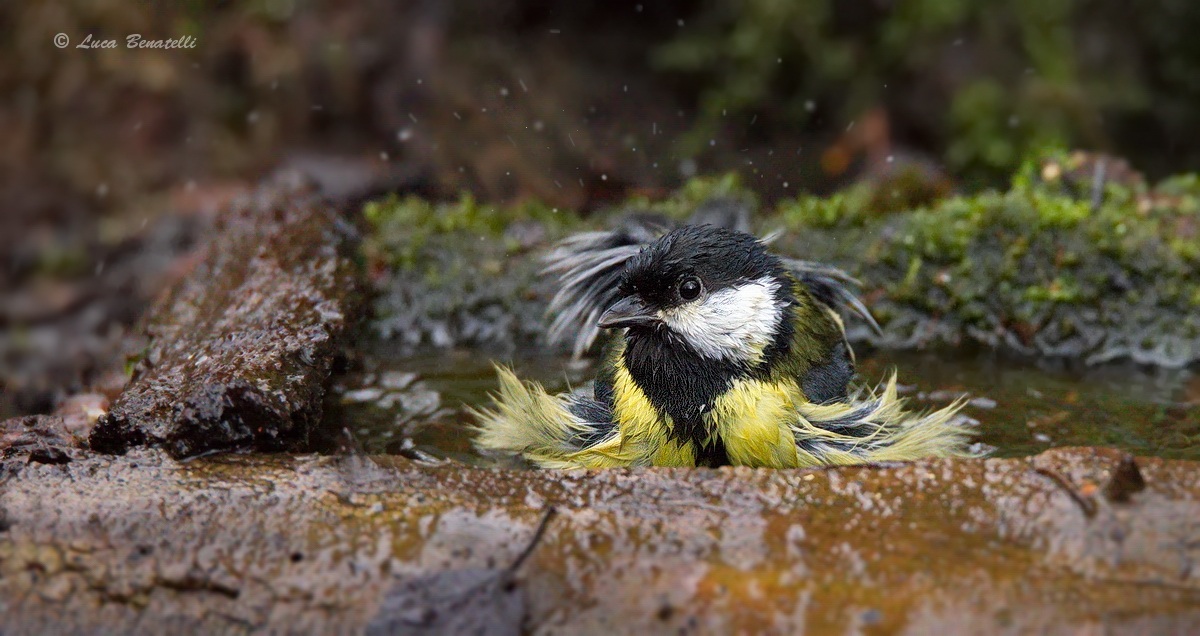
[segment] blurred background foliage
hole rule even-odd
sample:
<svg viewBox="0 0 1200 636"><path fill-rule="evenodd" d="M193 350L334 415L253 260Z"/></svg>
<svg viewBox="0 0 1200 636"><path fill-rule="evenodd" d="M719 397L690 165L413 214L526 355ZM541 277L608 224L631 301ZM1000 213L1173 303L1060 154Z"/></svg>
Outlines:
<svg viewBox="0 0 1200 636"><path fill-rule="evenodd" d="M663 190L694 174L738 169L769 200L801 190L825 192L900 165L917 165L964 190L1003 185L1024 157L1046 146L1092 149L1125 157L1152 177L1193 169L1200 158L1194 139L1200 128L1200 5L1186 0L1015 0L680 0L650 3L585 1L551 6L520 0L488 2L289 0L51 0L0 5L0 153L0 167L18 183L45 182L110 202L202 177L249 178L299 151L348 152L421 171L451 199L464 188L489 201L534 196L556 204L588 208L618 199L631 189ZM73 37L198 37L195 50L55 50L50 39L60 31Z"/></svg>
<svg viewBox="0 0 1200 636"><path fill-rule="evenodd" d="M687 74L698 94L700 117L697 130L705 135L731 114L754 114L769 128L774 126L829 127L851 122L872 109L884 108L895 136L940 158L951 173L977 184L996 184L1028 154L1048 146L1079 146L1131 156L1139 166L1159 174L1194 164L1197 155L1185 140L1197 126L1200 49L1189 33L1200 27L1200 5L1186 0L1155 0L1133 3L1110 0L1018 0L1014 2L963 0L834 1L830 0L711 0L701 5L690 27L652 52L656 69Z"/></svg>

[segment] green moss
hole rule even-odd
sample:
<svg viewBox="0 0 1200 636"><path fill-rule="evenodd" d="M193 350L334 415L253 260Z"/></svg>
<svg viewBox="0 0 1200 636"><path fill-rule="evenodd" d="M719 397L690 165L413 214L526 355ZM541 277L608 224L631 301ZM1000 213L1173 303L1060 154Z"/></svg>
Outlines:
<svg viewBox="0 0 1200 636"><path fill-rule="evenodd" d="M363 243L363 253L368 265L409 268L430 267L433 260L425 258L430 250L452 247L461 250L464 240L481 241L480 252L493 257L510 255L522 249L521 241L504 233L515 223L534 222L547 232L544 240L553 240L570 232L604 226L604 214L587 224L575 211L552 207L534 200L503 206L478 203L471 194L464 194L455 202L433 202L413 196L405 197L391 196L364 204L363 215L369 227ZM747 201L749 208L757 207L755 195L744 187L738 174L733 172L722 175L690 179L664 199L655 199L642 195L634 195L613 211L633 209L661 214L676 220L686 219L705 201L718 198L733 198ZM443 276L444 272L428 272L429 277Z"/></svg>
<svg viewBox="0 0 1200 636"><path fill-rule="evenodd" d="M828 197L803 196L780 202L762 230L785 225L788 231L773 245L780 253L844 266L866 283L862 295L885 328L884 345L914 346L934 338L959 344L965 340L1076 357L1117 355L1135 349L1145 353L1141 360L1169 364L1200 358L1200 282L1195 275L1200 265L1200 179L1184 174L1150 188L1138 178L1094 182L1094 157L1054 152L1024 163L1006 190L931 200L904 212L879 206L879 195L866 183ZM541 248L571 232L612 226L617 216L636 209L683 220L712 198L752 198L734 174L692 180L667 198L655 201L636 195L607 213L581 219L571 212L532 203L506 207L481 205L468 196L452 204L392 198L367 204L364 213L371 229L363 244L369 265L405 274L394 278L396 292L377 316L406 315L415 303L433 304L450 325L465 324L485 306L502 313L520 306L528 318L512 323L522 327L539 324L541 308L527 292L544 281L538 277L537 251L508 229L517 221L532 221L546 231L537 243Z"/></svg>
<svg viewBox="0 0 1200 636"><path fill-rule="evenodd" d="M1025 289L1023 293L1025 299L1035 302L1064 302L1073 303L1081 300L1082 295L1077 285L1069 279L1061 278L1055 278L1048 284L1044 286L1031 286Z"/></svg>
<svg viewBox="0 0 1200 636"><path fill-rule="evenodd" d="M905 165L826 197L804 194L794 199L783 200L778 205L779 215L789 227L843 228L864 226L875 217L896 212L909 210L935 204L949 194L949 183L936 174L932 174L915 165Z"/></svg>
<svg viewBox="0 0 1200 636"><path fill-rule="evenodd" d="M1095 162L1078 154L1052 153L1045 158L1027 162L1007 190L951 198L904 213L881 217L871 212L868 199L852 191L825 198L804 197L780 204L779 213L795 237L811 237L814 231L824 231L829 250L814 252L811 238L794 247L809 257L830 259L854 270L868 285L868 295L881 299L875 305L884 320L899 318L906 325L928 324L928 329L954 342L971 334L992 344L1009 339L1052 349L1059 344L1082 355L1138 348L1173 362L1200 358L1200 343L1197 339L1200 257L1200 180L1193 175L1176 176L1150 188L1137 177L1120 182L1093 182Z"/></svg>
<svg viewBox="0 0 1200 636"><path fill-rule="evenodd" d="M499 243L510 253L521 248L519 242L512 239L503 240L504 231L515 222L535 222L542 225L549 233L561 234L563 230L579 222L574 212L552 207L533 201L508 206L482 205L469 194L463 194L458 201L437 203L416 197L402 197L392 196L364 204L363 215L369 226L369 233L364 241L363 250L368 262L410 268L416 266L433 239L441 237L456 237L460 240L482 240L492 245Z"/></svg>
<svg viewBox="0 0 1200 636"><path fill-rule="evenodd" d="M795 199L780 201L777 210L781 217L789 227L811 227L824 228L847 227L859 227L872 217L869 204L870 194L869 189L860 187L823 197L803 195Z"/></svg>

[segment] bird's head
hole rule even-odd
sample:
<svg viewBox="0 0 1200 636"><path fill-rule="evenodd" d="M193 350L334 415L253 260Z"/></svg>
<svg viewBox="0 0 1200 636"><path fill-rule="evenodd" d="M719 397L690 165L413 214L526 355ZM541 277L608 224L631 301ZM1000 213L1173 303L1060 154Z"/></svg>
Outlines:
<svg viewBox="0 0 1200 636"><path fill-rule="evenodd" d="M792 279L779 259L768 252L759 240L746 233L705 225L681 227L667 234L645 248L627 263L620 282L621 299L602 316L599 323L602 328L627 328L630 337L657 337L669 346L686 346L702 357L740 364L752 364L761 359L764 351L785 330L785 311L793 301Z"/></svg>

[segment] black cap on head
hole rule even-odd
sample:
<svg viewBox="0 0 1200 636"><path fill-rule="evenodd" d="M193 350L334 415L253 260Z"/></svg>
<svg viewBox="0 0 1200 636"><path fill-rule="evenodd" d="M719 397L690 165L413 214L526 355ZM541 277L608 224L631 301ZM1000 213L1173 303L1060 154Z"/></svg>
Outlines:
<svg viewBox="0 0 1200 636"><path fill-rule="evenodd" d="M688 279L694 277L702 284L704 292L716 291L738 283L768 276L783 277L784 269L778 258L768 252L760 241L750 234L709 225L679 227L648 246L627 263L621 281L621 293L626 296L638 296L649 305L660 307L676 306L692 300Z"/></svg>

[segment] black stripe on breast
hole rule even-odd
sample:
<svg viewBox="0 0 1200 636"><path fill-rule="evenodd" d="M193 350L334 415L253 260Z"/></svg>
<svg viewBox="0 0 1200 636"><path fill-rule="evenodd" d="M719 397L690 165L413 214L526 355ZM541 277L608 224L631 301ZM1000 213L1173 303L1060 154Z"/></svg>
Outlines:
<svg viewBox="0 0 1200 636"><path fill-rule="evenodd" d="M711 409L717 398L728 390L734 378L746 373L744 368L735 364L703 358L678 338L665 332L629 332L622 360L634 381L659 412L670 416L673 424L668 437L680 443L691 442L695 451L697 465L716 466L729 464L724 444L710 431L703 417L704 413Z"/></svg>

